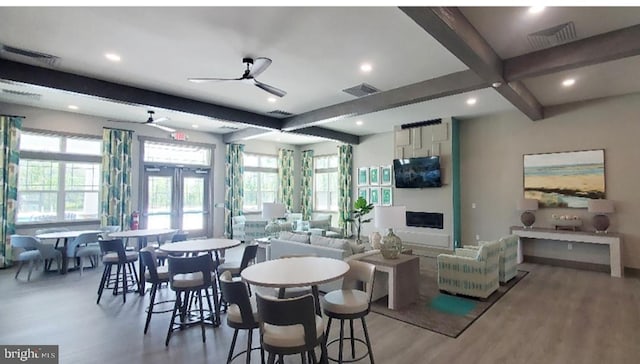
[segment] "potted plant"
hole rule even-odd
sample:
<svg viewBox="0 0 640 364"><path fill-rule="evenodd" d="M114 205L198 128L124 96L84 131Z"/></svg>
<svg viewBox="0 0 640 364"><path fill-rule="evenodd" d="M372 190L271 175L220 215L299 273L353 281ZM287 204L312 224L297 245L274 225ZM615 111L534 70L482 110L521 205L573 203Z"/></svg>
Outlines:
<svg viewBox="0 0 640 364"><path fill-rule="evenodd" d="M371 218L362 219L374 209L373 204L369 203L361 196L354 202L354 210L351 210L350 217L345 220L352 223L356 224L356 241L359 245L362 242L360 237L362 224L366 223L371 222Z"/></svg>

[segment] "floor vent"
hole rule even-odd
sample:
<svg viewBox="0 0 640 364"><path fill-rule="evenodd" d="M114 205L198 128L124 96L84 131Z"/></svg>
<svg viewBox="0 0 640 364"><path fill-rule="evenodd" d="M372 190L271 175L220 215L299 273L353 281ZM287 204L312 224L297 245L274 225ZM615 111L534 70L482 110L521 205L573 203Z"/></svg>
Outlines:
<svg viewBox="0 0 640 364"><path fill-rule="evenodd" d="M292 113L281 110L272 110L274 111L269 111L268 114L278 117L288 117L293 115Z"/></svg>
<svg viewBox="0 0 640 364"><path fill-rule="evenodd" d="M366 83L362 83L362 84L349 88L342 90L343 92L347 93L356 97L361 97L369 95L380 91L380 90L371 85L370 85Z"/></svg>
<svg viewBox="0 0 640 364"><path fill-rule="evenodd" d="M535 50L546 48L569 42L577 39L574 22L569 22L530 34L527 36L530 46Z"/></svg>
<svg viewBox="0 0 640 364"><path fill-rule="evenodd" d="M36 99L40 100L39 99L43 96L41 94L25 92L13 90L6 89L2 89L2 93L14 96Z"/></svg>
<svg viewBox="0 0 640 364"><path fill-rule="evenodd" d="M56 56L44 53L23 49L18 48L5 45L2 45L2 48L0 49L0 53L7 53L22 58L26 58L34 60L38 62L43 63L50 66L54 67L60 58Z"/></svg>

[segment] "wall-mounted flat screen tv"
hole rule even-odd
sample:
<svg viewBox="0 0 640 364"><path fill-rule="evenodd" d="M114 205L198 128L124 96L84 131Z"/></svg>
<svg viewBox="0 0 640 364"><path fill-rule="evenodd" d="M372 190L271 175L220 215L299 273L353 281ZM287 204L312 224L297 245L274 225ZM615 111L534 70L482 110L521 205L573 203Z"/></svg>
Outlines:
<svg viewBox="0 0 640 364"><path fill-rule="evenodd" d="M439 156L431 156L429 157L424 157L401 159L396 159L393 161L395 181L396 188L417 188L442 187L441 179L440 162Z"/></svg>

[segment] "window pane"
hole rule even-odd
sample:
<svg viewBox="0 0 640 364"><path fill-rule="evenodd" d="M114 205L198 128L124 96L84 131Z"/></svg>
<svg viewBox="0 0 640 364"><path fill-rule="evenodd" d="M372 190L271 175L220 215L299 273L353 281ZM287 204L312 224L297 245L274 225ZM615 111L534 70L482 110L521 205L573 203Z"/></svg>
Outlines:
<svg viewBox="0 0 640 364"><path fill-rule="evenodd" d="M204 178L190 177L188 178L184 178L183 199L183 212L202 212L204 207Z"/></svg>
<svg viewBox="0 0 640 364"><path fill-rule="evenodd" d="M150 214L155 213L167 213L171 212L172 194L172 177L160 176L150 176L148 180L149 198L149 206L148 211Z"/></svg>
<svg viewBox="0 0 640 364"><path fill-rule="evenodd" d="M327 168L328 166L328 165L326 157L316 157L315 160L315 169Z"/></svg>
<svg viewBox="0 0 640 364"><path fill-rule="evenodd" d="M318 210L328 210L328 203L327 205L328 193L326 192L316 192L315 197L315 204L314 208Z"/></svg>
<svg viewBox="0 0 640 364"><path fill-rule="evenodd" d="M243 157L243 163L245 167L259 167L259 156L252 154L247 154L245 153Z"/></svg>
<svg viewBox="0 0 640 364"><path fill-rule="evenodd" d="M95 155L102 155L102 142L96 139L92 140L93 139L71 138L67 138L66 143L66 152L72 154Z"/></svg>
<svg viewBox="0 0 640 364"><path fill-rule="evenodd" d="M260 186L260 189L264 191L277 191L278 182L278 178L276 173L261 173L262 177L262 182Z"/></svg>
<svg viewBox="0 0 640 364"><path fill-rule="evenodd" d="M19 175L18 188L19 192L23 190L45 190L54 191L58 190L58 179L59 163L54 161L32 160L23 159L19 161Z"/></svg>
<svg viewBox="0 0 640 364"><path fill-rule="evenodd" d="M144 162L156 162L176 164L202 165L206 166L210 165L210 149L196 146L159 143L145 141L144 148Z"/></svg>
<svg viewBox="0 0 640 364"><path fill-rule="evenodd" d="M99 191L100 175L100 164L78 163L67 163L65 167L65 190L68 191L76 190L87 191Z"/></svg>
<svg viewBox="0 0 640 364"><path fill-rule="evenodd" d="M325 173L319 173L315 174L315 187L316 191L327 191L328 189L328 175Z"/></svg>
<svg viewBox="0 0 640 364"><path fill-rule="evenodd" d="M16 223L21 223L41 221L44 222L57 220L57 192L28 192L20 191L18 195L18 209L16 219Z"/></svg>
<svg viewBox="0 0 640 364"><path fill-rule="evenodd" d="M331 168L337 168L338 166L338 156L336 155L332 156L329 156L328 159L328 167Z"/></svg>
<svg viewBox="0 0 640 364"><path fill-rule="evenodd" d="M159 215L152 215L148 216L147 221L147 228L152 229L160 229L169 228L171 225L171 218L169 214L161 214Z"/></svg>
<svg viewBox="0 0 640 364"><path fill-rule="evenodd" d="M65 209L64 220L91 219L98 219L98 208L99 204L98 197L98 192L65 192Z"/></svg>
<svg viewBox="0 0 640 364"><path fill-rule="evenodd" d="M62 137L60 136L45 135L25 132L23 132L20 137L20 150L38 151L53 152L60 152L60 149Z"/></svg>
<svg viewBox="0 0 640 364"><path fill-rule="evenodd" d="M245 196L248 191L252 191L254 192L258 190L258 173L256 172L245 172L243 176L243 184Z"/></svg>
<svg viewBox="0 0 640 364"><path fill-rule="evenodd" d="M273 156L261 156L260 159L260 167L271 168L276 168L278 167L277 162L277 157Z"/></svg>
<svg viewBox="0 0 640 364"><path fill-rule="evenodd" d="M204 227L204 214L200 212L198 213L187 213L183 215L183 223L182 221L183 230L202 230Z"/></svg>
<svg viewBox="0 0 640 364"><path fill-rule="evenodd" d="M260 209L258 205L258 196L257 192L254 191L250 192L245 191L245 193L243 197L243 210L250 211L256 211Z"/></svg>
<svg viewBox="0 0 640 364"><path fill-rule="evenodd" d="M269 191L270 192L265 192L263 191L261 195L262 197L262 203L269 202L275 202L276 196L275 192ZM261 205L260 208L261 209L262 209Z"/></svg>

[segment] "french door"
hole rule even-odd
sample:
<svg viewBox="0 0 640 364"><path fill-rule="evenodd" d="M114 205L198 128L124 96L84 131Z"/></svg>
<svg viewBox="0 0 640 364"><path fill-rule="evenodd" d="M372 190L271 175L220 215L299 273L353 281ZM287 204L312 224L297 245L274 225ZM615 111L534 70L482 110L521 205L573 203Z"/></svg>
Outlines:
<svg viewBox="0 0 640 364"><path fill-rule="evenodd" d="M210 229L210 215L209 210L210 202L210 170L172 166L147 166L144 173L142 226L149 229L162 228L170 228L179 229L189 233L189 237L207 236Z"/></svg>

